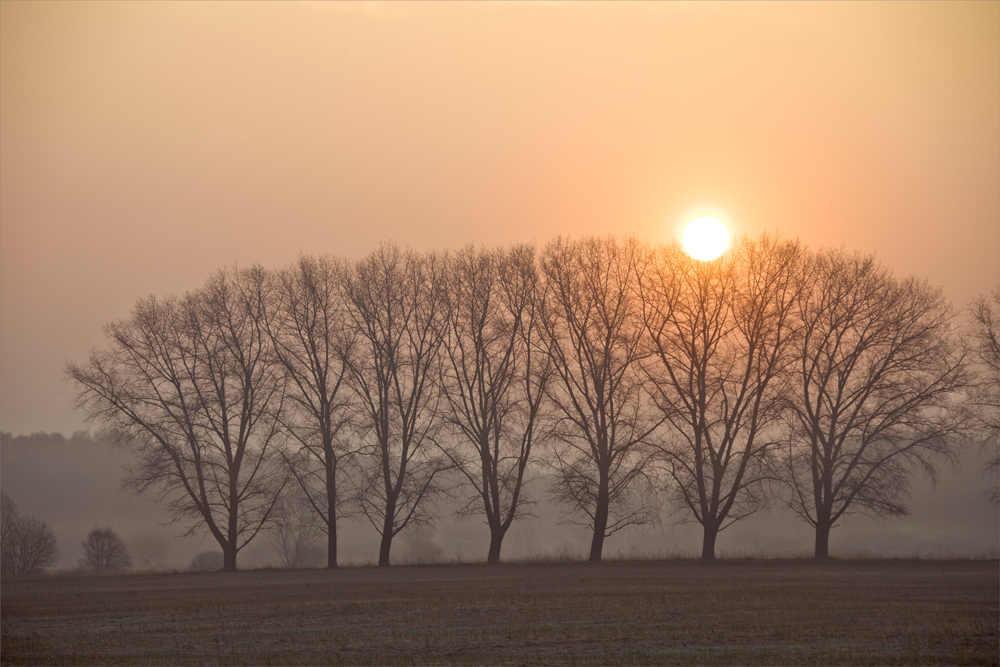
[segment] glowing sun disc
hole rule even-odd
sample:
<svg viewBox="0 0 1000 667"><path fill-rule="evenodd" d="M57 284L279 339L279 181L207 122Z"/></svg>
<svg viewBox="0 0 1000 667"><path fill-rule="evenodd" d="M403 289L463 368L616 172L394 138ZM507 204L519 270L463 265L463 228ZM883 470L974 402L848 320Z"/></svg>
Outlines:
<svg viewBox="0 0 1000 667"><path fill-rule="evenodd" d="M724 253L729 243L730 238L728 229L723 222L713 216L700 216L690 221L686 226L682 234L682 243L687 253L696 259L707 261L715 259Z"/></svg>

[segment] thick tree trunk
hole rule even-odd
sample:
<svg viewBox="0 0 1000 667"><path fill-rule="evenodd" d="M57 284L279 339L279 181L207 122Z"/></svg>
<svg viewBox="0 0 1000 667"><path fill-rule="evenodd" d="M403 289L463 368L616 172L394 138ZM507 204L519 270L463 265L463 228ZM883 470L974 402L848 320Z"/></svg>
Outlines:
<svg viewBox="0 0 1000 667"><path fill-rule="evenodd" d="M487 563L495 565L500 563L500 556L504 532L500 526L491 526L491 537Z"/></svg>
<svg viewBox="0 0 1000 667"><path fill-rule="evenodd" d="M394 503L387 503L381 538L381 542L379 556L379 567L388 567L390 564L390 554L393 532Z"/></svg>
<svg viewBox="0 0 1000 667"><path fill-rule="evenodd" d="M392 538L390 531L382 535L379 556L379 567L388 567L390 563L390 554Z"/></svg>
<svg viewBox="0 0 1000 667"><path fill-rule="evenodd" d="M704 527L703 538L703 543L701 555L702 562L711 562L715 561L715 549L718 532L717 525L705 523Z"/></svg>
<svg viewBox="0 0 1000 667"><path fill-rule="evenodd" d="M238 473L238 468L235 473L230 473L230 486L229 490L230 500L228 522L228 532L226 536L226 542L223 546L224 564L223 571L236 571L237 552L238 514L239 500L236 481Z"/></svg>
<svg viewBox="0 0 1000 667"><path fill-rule="evenodd" d="M816 519L815 526L816 530L814 556L817 559L827 559L829 556L829 535L833 522L831 519L832 515L832 509L824 503L817 502L816 511ZM831 494L830 490L826 488L824 497L829 498Z"/></svg>
<svg viewBox="0 0 1000 667"><path fill-rule="evenodd" d="M818 559L829 559L829 536L832 525L828 520L821 522L817 522L816 528L814 558Z"/></svg>
<svg viewBox="0 0 1000 667"><path fill-rule="evenodd" d="M237 553L236 545L234 540L231 540L223 545L223 552L224 560L223 571L236 571Z"/></svg>
<svg viewBox="0 0 1000 667"><path fill-rule="evenodd" d="M597 563L601 562L603 547L607 526L609 511L609 497L608 484L603 474L600 480L594 516L594 530L589 559L589 563Z"/></svg>

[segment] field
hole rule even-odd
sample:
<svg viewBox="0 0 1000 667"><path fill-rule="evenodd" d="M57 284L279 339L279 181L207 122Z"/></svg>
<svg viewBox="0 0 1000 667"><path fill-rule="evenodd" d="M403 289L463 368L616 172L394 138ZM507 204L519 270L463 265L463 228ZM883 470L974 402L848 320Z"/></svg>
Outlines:
<svg viewBox="0 0 1000 667"><path fill-rule="evenodd" d="M1 664L250 664L254 665L343 664L993 664L1000 662L1000 570L996 561L886 561L725 561L709 566L689 561L564 564L457 565L343 569L334 572L265 570L223 574L158 574L97 577L70 575L3 582Z"/></svg>

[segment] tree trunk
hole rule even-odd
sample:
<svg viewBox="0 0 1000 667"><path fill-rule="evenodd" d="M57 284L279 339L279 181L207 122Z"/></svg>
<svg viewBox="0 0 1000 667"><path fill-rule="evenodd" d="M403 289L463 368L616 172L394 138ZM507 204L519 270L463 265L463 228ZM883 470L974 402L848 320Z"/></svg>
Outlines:
<svg viewBox="0 0 1000 667"><path fill-rule="evenodd" d="M331 518L328 529L328 550L327 569L335 569L338 567L337 558L337 543L336 520L335 516Z"/></svg>
<svg viewBox="0 0 1000 667"><path fill-rule="evenodd" d="M491 537L487 563L492 565L499 564L502 542L504 534L501 528L491 526Z"/></svg>
<svg viewBox="0 0 1000 667"><path fill-rule="evenodd" d="M707 523L703 525L703 545L700 559L704 562L711 562L715 561L715 546L718 533L718 529L716 525L711 523Z"/></svg>
<svg viewBox="0 0 1000 667"><path fill-rule="evenodd" d="M594 516L594 530L589 560L590 563L601 563L603 547L607 525L609 510L609 497L608 484L604 475L602 473L599 486Z"/></svg>
<svg viewBox="0 0 1000 667"><path fill-rule="evenodd" d="M224 560L223 571L236 571L237 552L235 540L231 540L222 545Z"/></svg>
<svg viewBox="0 0 1000 667"><path fill-rule="evenodd" d="M338 565L337 560L337 522L336 503L337 499L336 486L336 468L330 463L332 455L332 447L328 447L326 452L327 460L327 505L328 531L328 548L327 569L336 569Z"/></svg>
<svg viewBox="0 0 1000 667"><path fill-rule="evenodd" d="M229 488L230 499L228 523L228 532L226 536L226 542L223 546L224 564L223 571L236 571L238 528L238 514L239 500L236 482L238 471L230 474L230 490Z"/></svg>
<svg viewBox="0 0 1000 667"><path fill-rule="evenodd" d="M829 535L831 528L831 522L827 521L818 521L816 527L815 544L814 557L817 559L829 559Z"/></svg>
<svg viewBox="0 0 1000 667"><path fill-rule="evenodd" d="M381 538L381 542L379 556L379 567L388 567L390 564L390 554L393 532L394 503L387 504Z"/></svg>

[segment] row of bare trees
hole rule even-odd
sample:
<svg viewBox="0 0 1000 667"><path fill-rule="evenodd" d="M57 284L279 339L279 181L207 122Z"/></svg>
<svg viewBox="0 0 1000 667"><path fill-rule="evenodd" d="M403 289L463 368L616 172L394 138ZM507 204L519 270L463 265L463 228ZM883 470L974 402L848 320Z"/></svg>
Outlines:
<svg viewBox="0 0 1000 667"><path fill-rule="evenodd" d="M337 567L337 521L351 514L368 520L381 536L379 564L388 565L393 538L409 525L429 521L442 494L460 500L463 514L483 516L491 532L488 562L499 562L504 535L535 501L525 490L533 470L545 470L552 481L548 494L593 533L589 560L600 561L605 538L627 526L656 521L662 497L704 528L703 558L713 559L718 532L775 501L785 502L816 529L816 556L827 557L830 529L846 514L900 515L914 464L933 474L936 459L952 457L969 417L965 399L977 385L952 313L941 292L916 279L899 279L873 258L835 250L810 252L799 244L766 235L741 241L718 261L695 261L675 246L655 247L611 237L552 241L539 254L533 246L420 253L387 244L355 263L332 257L304 257L287 269L233 268L220 271L201 288L181 297L140 299L130 317L107 326L108 345L83 363L66 366L88 416L119 434L140 455L129 480L136 490L160 493L176 517L212 534L223 549L225 569L235 569L238 552L301 497L311 511L295 525L318 524L327 537L328 567ZM285 524L281 541L300 539Z"/></svg>

